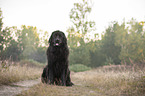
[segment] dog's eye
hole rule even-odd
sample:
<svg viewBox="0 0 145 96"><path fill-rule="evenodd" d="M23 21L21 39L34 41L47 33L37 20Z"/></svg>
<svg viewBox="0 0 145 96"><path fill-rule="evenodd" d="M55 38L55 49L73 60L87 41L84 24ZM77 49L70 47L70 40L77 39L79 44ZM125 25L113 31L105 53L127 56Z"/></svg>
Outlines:
<svg viewBox="0 0 145 96"><path fill-rule="evenodd" d="M57 35L57 34L55 34L54 36L56 39Z"/></svg>
<svg viewBox="0 0 145 96"><path fill-rule="evenodd" d="M59 37L62 37L61 33L60 35L59 33Z"/></svg>

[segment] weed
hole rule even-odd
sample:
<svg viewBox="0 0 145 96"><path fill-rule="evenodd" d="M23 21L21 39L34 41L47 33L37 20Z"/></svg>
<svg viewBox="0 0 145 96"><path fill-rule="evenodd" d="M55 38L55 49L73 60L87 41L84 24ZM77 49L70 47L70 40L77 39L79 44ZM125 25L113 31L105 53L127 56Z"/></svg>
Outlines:
<svg viewBox="0 0 145 96"><path fill-rule="evenodd" d="M31 88L30 89L30 90L25 91L18 95L19 96L143 96L145 93L145 72L144 68L143 70L134 71L129 69L127 70L128 67L124 70L125 67L119 66L113 66L112 68L105 66L107 67L102 67L88 71L83 72L79 72L71 74L71 77L72 81L75 85L71 87L55 86L51 85L43 84L42 83ZM119 67L121 68L116 68ZM118 69L120 70L117 70Z"/></svg>
<svg viewBox="0 0 145 96"><path fill-rule="evenodd" d="M23 66L17 66L19 65L15 66L9 66L9 68L7 69L3 69L5 68L1 69L0 74L0 84L8 84L13 82L17 82L23 80L34 79L39 78L42 72L42 69L38 68L29 68L25 66L21 67Z"/></svg>

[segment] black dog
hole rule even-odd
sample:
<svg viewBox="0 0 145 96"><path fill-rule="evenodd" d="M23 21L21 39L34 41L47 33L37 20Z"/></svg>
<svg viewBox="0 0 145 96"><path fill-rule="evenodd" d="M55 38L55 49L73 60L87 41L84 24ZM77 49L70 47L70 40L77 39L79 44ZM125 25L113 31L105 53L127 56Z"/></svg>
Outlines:
<svg viewBox="0 0 145 96"><path fill-rule="evenodd" d="M42 77L42 79L41 79L43 83L53 84L65 86L71 86L74 84L71 82L70 75L70 71L68 67L69 66L68 63L69 50L67 45L67 41L66 37L64 33L60 31L57 31L53 32L49 40L49 46L47 50L47 54L48 64L43 70Z"/></svg>

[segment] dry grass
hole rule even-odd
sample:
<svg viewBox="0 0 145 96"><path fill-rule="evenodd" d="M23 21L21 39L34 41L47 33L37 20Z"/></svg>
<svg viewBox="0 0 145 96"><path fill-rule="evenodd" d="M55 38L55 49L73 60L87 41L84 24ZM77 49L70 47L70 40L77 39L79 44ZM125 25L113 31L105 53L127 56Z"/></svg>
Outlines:
<svg viewBox="0 0 145 96"><path fill-rule="evenodd" d="M105 95L114 96L143 96L144 93L145 95L145 70L131 71L126 71L108 70L104 70L104 68L99 68L101 69L97 69L86 72L79 73L74 75L75 78L78 78L82 81L86 82L88 86L90 86L95 89L97 89L97 91Z"/></svg>
<svg viewBox="0 0 145 96"><path fill-rule="evenodd" d="M72 87L67 87L57 86L42 84L42 83L33 87L29 90L25 91L18 95L19 96L143 96L145 93L145 71L144 69L136 71L129 70L125 69L117 68L122 70L117 70L116 67L113 71L113 69L109 70L106 68L101 67L103 68L94 69L90 71L75 73L73 73L71 77L73 82L75 85Z"/></svg>
<svg viewBox="0 0 145 96"><path fill-rule="evenodd" d="M42 69L38 68L29 68L25 66L21 67L23 66L16 65L14 66L9 66L6 68L0 69L0 85L3 84L8 84L13 82L17 82L23 80L33 79L40 78L40 74L42 73Z"/></svg>
<svg viewBox="0 0 145 96"><path fill-rule="evenodd" d="M76 86L76 85L72 87L68 87L58 86L50 85L42 84L43 83L39 84L33 87L29 90L25 91L18 95L16 96L100 96L93 91L87 87L83 86Z"/></svg>

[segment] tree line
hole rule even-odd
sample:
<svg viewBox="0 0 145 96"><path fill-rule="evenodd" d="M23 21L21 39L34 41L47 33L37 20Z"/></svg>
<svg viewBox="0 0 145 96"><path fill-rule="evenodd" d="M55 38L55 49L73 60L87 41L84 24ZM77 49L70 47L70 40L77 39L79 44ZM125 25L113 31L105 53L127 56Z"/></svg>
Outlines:
<svg viewBox="0 0 145 96"><path fill-rule="evenodd" d="M68 34L67 38L68 40L68 44L70 52L69 58L69 62L71 65L74 64L83 64L87 66L94 67L96 67L111 64L119 64L123 63L125 64L129 64L130 62L139 63L139 64L145 62L145 34L144 25L145 21L138 22L138 21L132 18L128 23L124 20L121 24L116 21L112 22L101 35L101 39L99 39L99 34L94 33L96 29L94 20L93 22L87 19L88 13L89 15L92 9L92 3L88 0L82 0L82 2L78 3L74 3L74 7L71 10L69 15L71 20L72 24L66 31ZM46 32L39 30L35 27L22 25L20 30L16 27L9 27L3 28L2 16L2 12L0 9L0 58L1 60L10 59L14 61L19 61L25 59L32 59L39 62L44 63L46 62L46 51L48 44L48 38L50 34L46 31Z"/></svg>
<svg viewBox="0 0 145 96"><path fill-rule="evenodd" d="M90 13L92 9L92 5L90 1L91 0L82 0L82 2L80 3L75 3L73 8L71 10L70 14L70 18L72 22L72 26L67 30L68 34L68 42L70 49L70 64L83 64L88 66L95 67L112 64L123 64L138 63L145 63L145 34L144 25L145 21L138 22L133 17L129 22L125 22L125 19L120 25L117 21L113 21L106 29L104 33L101 37L101 41L98 37L100 36L98 34L94 34L95 28L95 22L93 21L89 21L87 18L88 14ZM94 37L93 39L88 35L93 33Z"/></svg>
<svg viewBox="0 0 145 96"><path fill-rule="evenodd" d="M37 28L32 26L28 26L22 25L20 30L16 26L3 28L3 24L2 19L3 19L2 15L2 11L0 9L0 58L1 60L5 60L9 59L13 61L19 61L23 59L32 59L39 62L44 63L46 62L46 46L48 46L47 39L48 41L48 33L47 31L45 32L42 31L37 29ZM40 36L41 33L41 38Z"/></svg>

